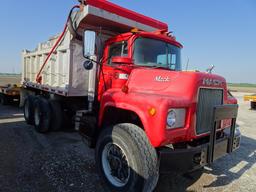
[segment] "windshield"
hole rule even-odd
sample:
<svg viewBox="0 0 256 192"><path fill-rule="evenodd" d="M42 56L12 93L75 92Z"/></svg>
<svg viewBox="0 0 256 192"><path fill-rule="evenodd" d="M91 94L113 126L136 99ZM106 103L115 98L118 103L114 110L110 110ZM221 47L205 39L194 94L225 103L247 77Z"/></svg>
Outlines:
<svg viewBox="0 0 256 192"><path fill-rule="evenodd" d="M134 60L136 65L145 66L156 67L160 67L167 68L173 70L181 70L181 59L180 48L178 47L163 41L154 39L146 38L141 38L143 37L136 39L135 43L134 54Z"/></svg>

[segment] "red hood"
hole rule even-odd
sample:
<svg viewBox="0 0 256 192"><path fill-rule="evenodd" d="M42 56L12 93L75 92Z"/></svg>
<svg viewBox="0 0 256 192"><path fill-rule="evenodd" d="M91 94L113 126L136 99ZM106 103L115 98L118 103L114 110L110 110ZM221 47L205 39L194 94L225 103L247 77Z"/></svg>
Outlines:
<svg viewBox="0 0 256 192"><path fill-rule="evenodd" d="M225 94L224 98L226 101L226 89L227 91L226 81L223 77L216 75L206 73L198 72L185 72L171 71L160 69L149 69L151 68L145 69L137 69L133 70L131 74L127 83L129 88L129 92L140 92L160 95L169 96L175 96L181 98L188 99L191 101L196 101L197 93L199 87L214 88L221 88L225 90Z"/></svg>

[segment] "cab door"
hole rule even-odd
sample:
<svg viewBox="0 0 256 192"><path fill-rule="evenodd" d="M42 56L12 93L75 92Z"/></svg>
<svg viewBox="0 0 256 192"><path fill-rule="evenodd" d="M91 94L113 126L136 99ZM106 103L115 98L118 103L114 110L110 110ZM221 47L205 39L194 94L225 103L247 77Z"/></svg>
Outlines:
<svg viewBox="0 0 256 192"><path fill-rule="evenodd" d="M102 63L103 65L99 75L100 75L100 80L98 89L99 91L99 99L100 99L103 93L107 90L113 87L113 78L115 78L115 76L118 70L124 68L124 66L119 66L116 64L112 63L112 58L115 57L119 56L124 57L128 57L128 42L126 41L121 41L117 42L114 42L110 44L106 47Z"/></svg>

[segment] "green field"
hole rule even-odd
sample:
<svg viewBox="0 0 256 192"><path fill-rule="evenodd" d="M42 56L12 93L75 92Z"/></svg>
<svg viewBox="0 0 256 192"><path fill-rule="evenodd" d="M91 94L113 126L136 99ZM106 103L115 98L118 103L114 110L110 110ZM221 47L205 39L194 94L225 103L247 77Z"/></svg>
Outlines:
<svg viewBox="0 0 256 192"><path fill-rule="evenodd" d="M228 86L231 87L241 87L252 88L256 88L256 84L242 83L228 83Z"/></svg>
<svg viewBox="0 0 256 192"><path fill-rule="evenodd" d="M256 93L256 84L242 83L228 83L228 87L231 91L240 92L252 93Z"/></svg>

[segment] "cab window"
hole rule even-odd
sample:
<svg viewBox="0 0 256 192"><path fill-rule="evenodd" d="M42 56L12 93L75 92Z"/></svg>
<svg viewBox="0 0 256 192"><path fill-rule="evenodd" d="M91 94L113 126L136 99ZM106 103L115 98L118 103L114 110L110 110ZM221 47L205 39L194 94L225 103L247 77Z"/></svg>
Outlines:
<svg viewBox="0 0 256 192"><path fill-rule="evenodd" d="M112 43L114 44L110 45L109 49L108 62L109 65L112 65L111 61L112 57L119 56L125 57L128 56L128 45L127 41L121 41L123 42Z"/></svg>

